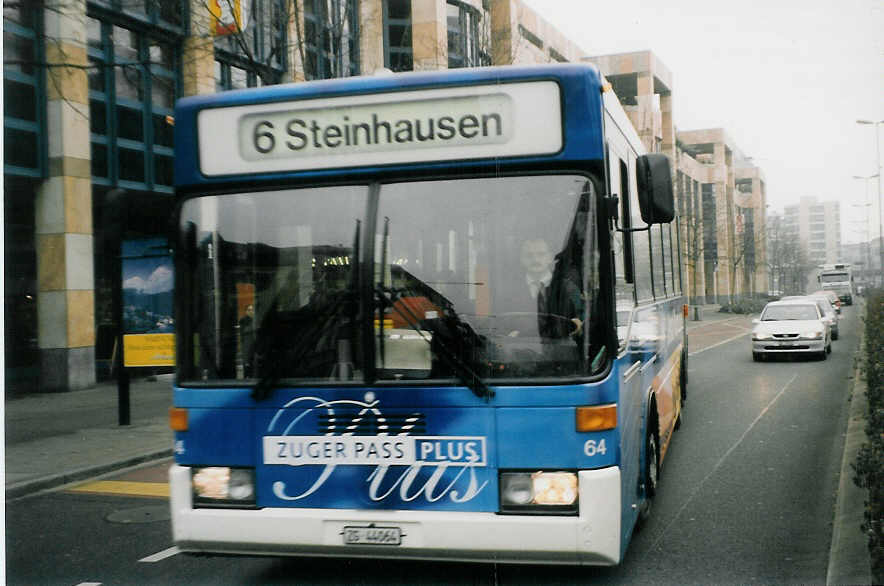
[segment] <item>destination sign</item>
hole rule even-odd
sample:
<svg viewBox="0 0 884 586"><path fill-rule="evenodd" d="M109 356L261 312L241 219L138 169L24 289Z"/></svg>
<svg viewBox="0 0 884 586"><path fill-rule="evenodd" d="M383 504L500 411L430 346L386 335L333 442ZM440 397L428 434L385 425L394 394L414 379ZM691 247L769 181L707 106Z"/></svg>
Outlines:
<svg viewBox="0 0 884 586"><path fill-rule="evenodd" d="M198 118L201 172L208 176L277 171L303 170L416 162L548 154L558 152L563 146L560 95L558 84L549 81L412 91L208 109L200 112Z"/></svg>

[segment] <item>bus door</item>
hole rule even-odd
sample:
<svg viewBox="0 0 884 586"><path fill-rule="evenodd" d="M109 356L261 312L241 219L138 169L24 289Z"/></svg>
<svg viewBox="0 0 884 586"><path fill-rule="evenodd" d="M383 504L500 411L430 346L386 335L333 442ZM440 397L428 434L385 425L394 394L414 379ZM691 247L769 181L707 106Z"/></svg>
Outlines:
<svg viewBox="0 0 884 586"><path fill-rule="evenodd" d="M617 374L619 387L618 421L621 441L621 480L622 518L621 527L631 532L637 511L629 505L638 502L639 495L636 490L639 484L640 460L640 443L631 439L640 435L642 399L641 357L635 354L632 339L637 334L636 317L636 289L633 258L633 233L613 231L611 238L614 260L615 279L616 323L618 342ZM627 162L618 156L611 156L609 166L610 191L619 195L619 225L624 229L632 226L629 176Z"/></svg>

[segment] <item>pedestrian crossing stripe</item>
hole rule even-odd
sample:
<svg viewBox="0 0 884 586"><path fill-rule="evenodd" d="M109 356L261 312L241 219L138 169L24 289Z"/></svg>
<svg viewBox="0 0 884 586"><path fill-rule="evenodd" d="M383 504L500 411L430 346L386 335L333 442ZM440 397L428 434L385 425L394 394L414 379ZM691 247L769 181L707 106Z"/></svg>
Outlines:
<svg viewBox="0 0 884 586"><path fill-rule="evenodd" d="M103 480L86 483L69 489L70 492L113 494L138 496L169 497L169 483L123 481Z"/></svg>

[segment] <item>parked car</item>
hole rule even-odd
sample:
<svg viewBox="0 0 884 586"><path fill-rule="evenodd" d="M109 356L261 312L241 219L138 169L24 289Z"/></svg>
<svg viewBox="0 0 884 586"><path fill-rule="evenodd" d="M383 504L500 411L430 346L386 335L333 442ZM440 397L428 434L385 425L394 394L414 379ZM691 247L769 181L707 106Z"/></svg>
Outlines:
<svg viewBox="0 0 884 586"><path fill-rule="evenodd" d="M824 312L813 299L794 299L767 303L759 319L753 321L754 326L751 336L753 361L760 361L771 355L786 354L809 354L824 360L831 351L831 331L828 323L824 318Z"/></svg>

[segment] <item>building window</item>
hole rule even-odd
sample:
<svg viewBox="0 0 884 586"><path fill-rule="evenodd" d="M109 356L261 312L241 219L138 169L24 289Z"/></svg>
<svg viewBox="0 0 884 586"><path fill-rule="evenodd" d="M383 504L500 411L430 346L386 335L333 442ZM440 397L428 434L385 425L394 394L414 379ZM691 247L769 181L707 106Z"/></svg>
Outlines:
<svg viewBox="0 0 884 586"><path fill-rule="evenodd" d="M281 82L286 66L287 24L291 15L286 7L291 5L284 0L241 0L250 7L245 12L245 25L243 29L217 36L214 43L215 53L215 83L217 91L276 84Z"/></svg>
<svg viewBox="0 0 884 586"><path fill-rule="evenodd" d="M182 33L185 20L187 0L88 0L90 10L106 11L118 14L138 23L161 26L165 28L173 28Z"/></svg>
<svg viewBox="0 0 884 586"><path fill-rule="evenodd" d="M358 0L304 0L305 75L307 79L326 79L352 76L360 74L359 48Z"/></svg>
<svg viewBox="0 0 884 586"><path fill-rule="evenodd" d="M46 171L45 113L45 70L40 65L44 59L42 36L36 33L42 29L42 9L25 2L8 4L4 3L3 12L4 102L4 145L4 174L34 177L42 177Z"/></svg>
<svg viewBox="0 0 884 586"><path fill-rule="evenodd" d="M754 214L752 209L745 209L743 212L743 240L744 262L746 268L751 271L756 269L755 259L756 252L755 245Z"/></svg>
<svg viewBox="0 0 884 586"><path fill-rule="evenodd" d="M131 3L126 4L126 10L114 15L90 8L87 20L90 129L92 174L93 184L172 193L173 129L171 125L175 100L179 93L178 71L180 36L176 37L177 27L164 25L163 13L170 19L175 13L164 12L153 2L142 3L136 15L128 14L139 7ZM149 15L160 24L143 25Z"/></svg>
<svg viewBox="0 0 884 586"><path fill-rule="evenodd" d="M554 61L563 63L568 62L567 58L555 49L550 46L549 53L550 56Z"/></svg>
<svg viewBox="0 0 884 586"><path fill-rule="evenodd" d="M411 17L411 0L384 0L383 6L384 10L384 62L386 67L393 71L413 71L412 22Z"/></svg>
<svg viewBox="0 0 884 586"><path fill-rule="evenodd" d="M543 42L538 36L527 29L523 25L519 24L518 27L519 34L523 38L536 47L541 50L545 47Z"/></svg>
<svg viewBox="0 0 884 586"><path fill-rule="evenodd" d="M718 253L717 246L718 242L717 237L717 214L715 194L715 184L701 184L702 211L703 231L703 246L707 261L717 258Z"/></svg>
<svg viewBox="0 0 884 586"><path fill-rule="evenodd" d="M472 67L491 64L490 56L482 49L486 43L481 42L484 30L481 26L481 15L477 10L470 6L454 0L448 0L447 9L448 68Z"/></svg>

